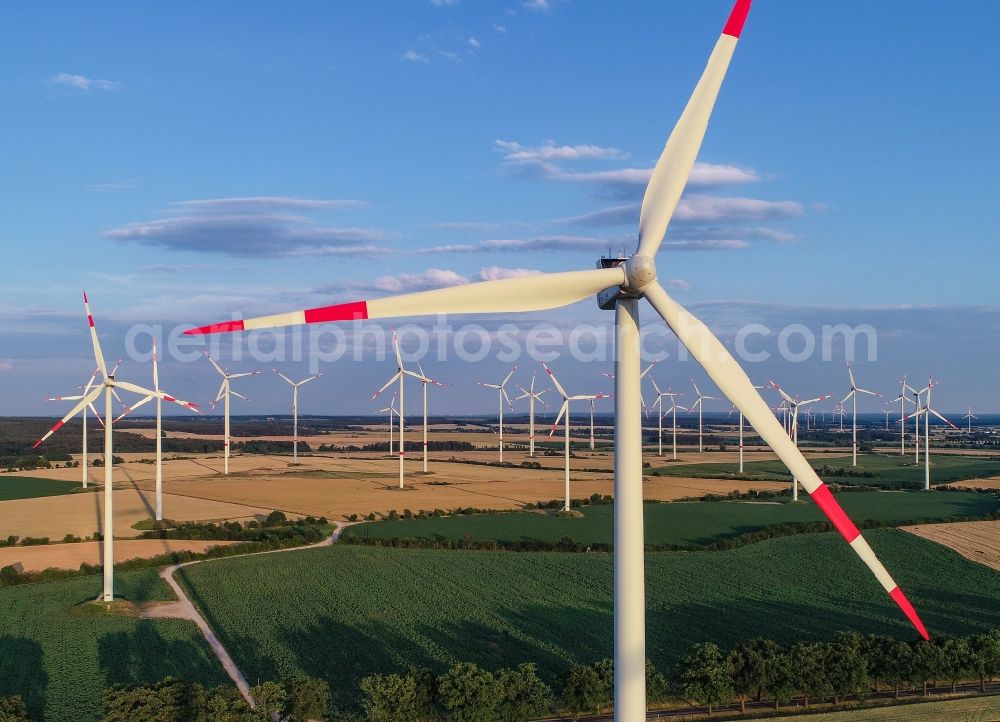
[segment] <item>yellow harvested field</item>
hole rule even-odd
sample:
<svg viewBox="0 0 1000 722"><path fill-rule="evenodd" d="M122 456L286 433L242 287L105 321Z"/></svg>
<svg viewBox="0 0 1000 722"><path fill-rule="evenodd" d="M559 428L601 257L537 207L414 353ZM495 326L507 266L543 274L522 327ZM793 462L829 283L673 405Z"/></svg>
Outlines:
<svg viewBox="0 0 1000 722"><path fill-rule="evenodd" d="M99 491L92 493L80 493L0 502L0 535L48 537L53 541L59 541L67 534L83 537L89 536L102 527L103 511L103 493ZM164 493L164 509L166 517L180 521L241 519L248 520L269 513L272 509L255 508L222 500L209 500ZM137 536L140 532L131 528L134 523L151 518L154 513L155 497L151 492L131 487L127 488L116 487L114 495L114 537Z"/></svg>
<svg viewBox="0 0 1000 722"><path fill-rule="evenodd" d="M50 568L71 569L78 569L82 563L97 565L102 562L103 544L99 542L82 542L78 543L56 544L37 546L0 548L0 567L16 564L21 571L39 571ZM116 540L114 547L115 562L119 563L133 559L153 557L162 554L180 551L188 551L200 553L217 546L237 543L228 541L166 540Z"/></svg>
<svg viewBox="0 0 1000 722"><path fill-rule="evenodd" d="M978 488L991 489L1000 489L1000 477L993 477L989 478L984 478L965 480L948 485L954 488L965 488L974 489Z"/></svg>
<svg viewBox="0 0 1000 722"><path fill-rule="evenodd" d="M968 559L985 565L1000 571L1000 521L978 521L941 524L935 524L901 527L905 531L942 544L952 549Z"/></svg>

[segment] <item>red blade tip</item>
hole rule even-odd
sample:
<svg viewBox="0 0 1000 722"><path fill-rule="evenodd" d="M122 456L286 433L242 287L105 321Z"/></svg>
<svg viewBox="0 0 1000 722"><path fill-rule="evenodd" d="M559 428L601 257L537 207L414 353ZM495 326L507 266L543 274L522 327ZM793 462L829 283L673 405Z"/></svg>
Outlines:
<svg viewBox="0 0 1000 722"><path fill-rule="evenodd" d="M213 324L192 329L185 330L184 335L203 335L219 333L224 333L240 331L244 330L244 323L241 319Z"/></svg>
<svg viewBox="0 0 1000 722"><path fill-rule="evenodd" d="M752 0L737 0L725 26L722 33L738 39L740 36L751 5Z"/></svg>
<svg viewBox="0 0 1000 722"><path fill-rule="evenodd" d="M913 606L905 595L901 588L897 586L890 594L891 597L897 604L924 640L929 640L929 634Z"/></svg>

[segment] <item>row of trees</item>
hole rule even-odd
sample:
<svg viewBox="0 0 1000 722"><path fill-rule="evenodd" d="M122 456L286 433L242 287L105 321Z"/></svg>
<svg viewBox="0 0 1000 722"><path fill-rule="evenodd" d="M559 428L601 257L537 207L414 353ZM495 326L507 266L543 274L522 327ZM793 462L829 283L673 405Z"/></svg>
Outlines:
<svg viewBox="0 0 1000 722"><path fill-rule="evenodd" d="M330 691L326 681L307 677L301 677L285 683L266 682L250 689L250 693L256 704L253 710L234 687L224 685L208 690L199 684L168 678L156 684L143 686L116 686L104 692L105 722L273 722L280 719L292 722L327 719L330 702Z"/></svg>
<svg viewBox="0 0 1000 722"><path fill-rule="evenodd" d="M828 700L836 704L848 697L860 699L889 687L897 697L904 687L917 686L926 697L929 686L945 681L954 690L960 680L977 679L985 691L986 681L1000 675L1000 629L989 633L962 638L948 637L911 643L883 636L841 633L831 642L804 642L785 647L769 639L758 638L742 643L727 653L711 642L694 645L676 664L669 678L647 661L647 698L650 705L680 702L708 707L709 713L723 705L738 703L743 713L749 701L773 703L775 708L799 698L807 708L811 702ZM469 663L459 663L438 677L425 668L414 668L404 674L375 674L360 680L361 707L368 722L426 722L437 719L452 722L478 722L527 720L554 713L568 715L573 719L607 710L613 703L613 662L609 659L570 668L555 691L539 678L534 665L526 664L492 673Z"/></svg>

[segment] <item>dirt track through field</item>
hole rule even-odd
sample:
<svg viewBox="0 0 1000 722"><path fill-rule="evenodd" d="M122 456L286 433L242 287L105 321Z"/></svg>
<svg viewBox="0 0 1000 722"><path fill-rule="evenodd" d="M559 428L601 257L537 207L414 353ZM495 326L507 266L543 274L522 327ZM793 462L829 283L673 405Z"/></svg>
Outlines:
<svg viewBox="0 0 1000 722"><path fill-rule="evenodd" d="M0 567L19 564L22 571L39 571L50 568L77 569L83 563L98 565L102 562L103 545L100 541L32 546L20 546L0 548ZM235 543L227 541L167 540L116 540L114 546L115 564L138 558L146 558L179 551L203 552L213 547Z"/></svg>
<svg viewBox="0 0 1000 722"><path fill-rule="evenodd" d="M977 521L940 524L934 524L902 527L903 531L943 544L969 559L1000 571L1000 521Z"/></svg>

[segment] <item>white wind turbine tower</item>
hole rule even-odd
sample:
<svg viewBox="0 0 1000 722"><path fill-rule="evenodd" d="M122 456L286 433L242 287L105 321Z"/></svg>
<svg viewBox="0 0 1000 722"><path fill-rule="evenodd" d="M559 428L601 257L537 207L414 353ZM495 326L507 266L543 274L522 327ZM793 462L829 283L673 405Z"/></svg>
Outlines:
<svg viewBox="0 0 1000 722"><path fill-rule="evenodd" d="M959 428L937 411L931 407L931 390L938 384L933 379L929 379L927 386L918 393L922 394L926 393L926 402L917 409L910 417L917 419L917 427L919 431L919 417L923 416L924 420L924 434L925 446L924 450L925 470L925 483L924 490L930 490L929 434L930 416L932 414L954 428ZM920 441L919 432L916 441L918 446Z"/></svg>
<svg viewBox="0 0 1000 722"><path fill-rule="evenodd" d="M972 408L971 405L968 409L968 413L961 418L968 420L968 425L967 432L971 435L971 423L973 419L978 419L978 417L972 414Z"/></svg>
<svg viewBox="0 0 1000 722"><path fill-rule="evenodd" d="M856 417L857 395L860 393L866 394L882 398L882 395L876 392L864 389L857 386L853 372L851 363L847 361L847 367L850 379L851 389L841 402L843 405L848 399L852 400L852 466L857 466L857 452L858 450Z"/></svg>
<svg viewBox="0 0 1000 722"><path fill-rule="evenodd" d="M693 412L696 407L698 411L699 431L698 435L699 445L699 453L703 452L703 400L714 400L718 398L702 394L693 377L692 382L696 391L697 399L689 410Z"/></svg>
<svg viewBox="0 0 1000 722"><path fill-rule="evenodd" d="M92 403L84 406L81 412L82 424L82 450L81 454L82 476L82 488L88 488L89 466L88 442L87 437L87 409L91 410L95 418L104 426L100 416ZM50 397L48 401L79 401L86 397L93 387L100 370L98 367L85 386L81 387L83 394ZM120 362L120 359L111 375L114 376Z"/></svg>
<svg viewBox="0 0 1000 722"><path fill-rule="evenodd" d="M614 614L614 713L616 722L640 722L646 719L645 595L639 333L638 316L639 301L645 297L720 389L736 404L763 439L795 475L924 639L929 636L916 611L834 497L784 431L735 359L709 329L669 296L657 279L656 256L695 162L715 101L750 7L750 0L738 0L712 53L705 70L653 170L640 210L638 251L626 259L599 259L597 269L544 274L490 281L214 324L184 332L190 334L230 332L270 327L406 316L430 316L447 313L497 313L532 312L564 306L596 295L601 308L615 311L615 361ZM660 105L645 97L644 112L656 114Z"/></svg>
<svg viewBox="0 0 1000 722"><path fill-rule="evenodd" d="M535 400L541 403L548 409L548 405L540 397L550 389L544 389L538 392L534 392L535 386L536 375L533 370L530 384L528 390L522 386L518 386L522 393L513 400L529 399L529 457L534 457L535 441L535 410L534 412Z"/></svg>
<svg viewBox="0 0 1000 722"><path fill-rule="evenodd" d="M928 389L926 388L919 390L915 389L906 382L906 378L904 375L903 384L903 393L909 391L913 398L911 403L915 408L915 412L921 408L920 396ZM919 416L912 415L908 418L914 418L914 424L915 454L914 463L919 463L920 453L920 439Z"/></svg>
<svg viewBox="0 0 1000 722"><path fill-rule="evenodd" d="M889 418L892 412L893 411L889 408L884 407L882 412L885 416L885 429L886 431L890 430L889 422Z"/></svg>
<svg viewBox="0 0 1000 722"><path fill-rule="evenodd" d="M419 373L415 373L404 369L404 373L412 376L420 381L422 385L423 395L423 439L422 443L423 453L423 472L428 473L428 406L427 389L430 384L441 386L445 385L440 382L427 377L424 373L421 364L417 362Z"/></svg>
<svg viewBox="0 0 1000 722"><path fill-rule="evenodd" d="M396 396L393 394L390 404L385 408L379 410L375 413L389 413L389 452L390 458L393 454L393 436L394 416L397 412L395 405Z"/></svg>
<svg viewBox="0 0 1000 722"><path fill-rule="evenodd" d="M405 442L404 436L405 424L404 413L405 409L404 398L404 381L406 375L418 376L404 369L396 332L393 328L392 335L393 348L397 362L397 369L387 382L372 395L373 400L398 379L399 385L398 393L399 397L399 407L397 411L399 427L399 450L398 454L399 462L399 489L404 488L404 476Z"/></svg>
<svg viewBox="0 0 1000 722"><path fill-rule="evenodd" d="M513 406L511 401L505 390L506 385L516 370L517 366L515 365L500 384L493 384L482 382L478 382L480 386L498 390L499 410L499 457L500 463L503 463L503 412L505 399L512 411Z"/></svg>
<svg viewBox="0 0 1000 722"><path fill-rule="evenodd" d="M815 398L806 400L800 400L789 395L778 385L772 381L768 382L780 394L784 401L788 406L790 419L789 434L794 445L797 449L798 421L798 414L799 408L830 398L829 394ZM793 473L792 482L792 501L798 501L798 480Z"/></svg>
<svg viewBox="0 0 1000 722"><path fill-rule="evenodd" d="M297 420L298 412L298 397L299 387L307 383L320 377L321 373L314 374L300 381L296 382L292 380L277 369L273 369L275 373L288 383L292 387L293 393L292 407L293 415L293 465L298 465L297 449L299 440L298 433L298 424Z"/></svg>
<svg viewBox="0 0 1000 722"><path fill-rule="evenodd" d="M113 583L113 450L112 433L114 420L112 414L112 399L117 388L141 395L156 395L154 391L126 382L117 380L113 374L109 374L99 342L86 293L84 293L84 304L89 326L94 355L102 377L99 385L87 392L77 405L36 442L32 448L36 448L84 408L90 405L103 393L104 399L104 509L103 513L104 527L102 531L103 545L103 588L101 600L109 602L114 600Z"/></svg>
<svg viewBox="0 0 1000 722"><path fill-rule="evenodd" d="M744 441L744 433L745 419L741 410L739 413L739 472L740 474L744 473L744 450L745 446ZM763 390L764 386L758 386L754 385L753 388L757 390ZM731 415L734 410L738 410L734 404L729 413Z"/></svg>
<svg viewBox="0 0 1000 722"><path fill-rule="evenodd" d="M913 390L907 383L906 375L900 380L901 386L901 392L892 402L898 401L900 404L900 456L905 455L905 425L906 417L905 404L908 403L914 405L915 402L906 395L908 389ZM919 424L919 420L915 423Z"/></svg>
<svg viewBox="0 0 1000 722"><path fill-rule="evenodd" d="M231 389L231 380L259 374L259 371L235 373L229 373L228 368L224 369L206 352L202 352L222 378L222 382L215 398L211 404L213 411L217 403L222 399L224 407L224 474L228 475L231 444L230 431L230 397L235 396L249 402L248 398Z"/></svg>
<svg viewBox="0 0 1000 722"><path fill-rule="evenodd" d="M657 455L662 457L662 420L665 413L672 413L673 417L673 459L676 459L676 410L679 408L683 410L688 410L683 407L677 406L675 402L677 396L684 395L677 392L673 392L669 385L667 392L662 392L651 376L651 382L657 397L651 406L651 409L656 409L658 417L658 430L657 428L658 448ZM662 399L665 397L670 398L671 405L671 409L664 409Z"/></svg>
<svg viewBox="0 0 1000 722"><path fill-rule="evenodd" d="M156 346L154 341L152 348L153 380L153 392L128 408L116 419L116 423L123 417L151 400L156 398L156 461L155 484L155 521L163 521L163 508L162 443L162 404L164 400L180 405L197 413L201 413L197 404L178 399L164 392L159 386L158 371L158 360Z"/></svg>
<svg viewBox="0 0 1000 722"><path fill-rule="evenodd" d="M604 394L580 395L568 395L549 367L543 362L543 366L563 400L558 414L549 433L550 438L553 435L561 420L565 414L565 435L564 450L565 466L564 489L564 504L563 511L570 511L570 402L580 400L591 400L609 397Z"/></svg>

